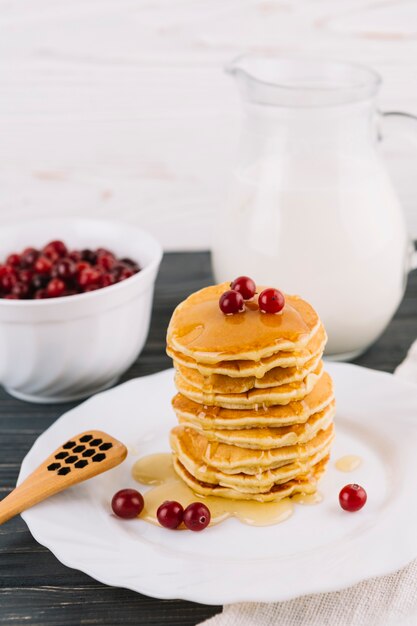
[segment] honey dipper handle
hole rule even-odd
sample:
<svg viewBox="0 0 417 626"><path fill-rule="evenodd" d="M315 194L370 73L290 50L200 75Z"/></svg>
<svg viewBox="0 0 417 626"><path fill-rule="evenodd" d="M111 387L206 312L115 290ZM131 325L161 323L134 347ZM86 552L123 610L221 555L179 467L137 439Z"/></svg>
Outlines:
<svg viewBox="0 0 417 626"><path fill-rule="evenodd" d="M34 505L42 501L52 495L65 488L64 484L53 483L48 477L36 477L36 471L32 474L0 502L0 525Z"/></svg>

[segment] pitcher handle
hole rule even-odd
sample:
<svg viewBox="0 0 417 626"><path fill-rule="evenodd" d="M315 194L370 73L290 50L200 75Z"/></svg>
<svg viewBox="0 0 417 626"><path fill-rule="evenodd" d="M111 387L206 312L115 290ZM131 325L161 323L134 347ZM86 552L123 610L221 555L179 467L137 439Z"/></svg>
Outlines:
<svg viewBox="0 0 417 626"><path fill-rule="evenodd" d="M417 115L400 111L386 111L381 113L383 120L391 121L395 122L396 126L400 125L400 129L403 125L406 138L411 141L411 143L417 147ZM414 248L413 241L411 243L409 270L417 269L417 252ZM415 125L414 130L410 135L409 131L412 124Z"/></svg>

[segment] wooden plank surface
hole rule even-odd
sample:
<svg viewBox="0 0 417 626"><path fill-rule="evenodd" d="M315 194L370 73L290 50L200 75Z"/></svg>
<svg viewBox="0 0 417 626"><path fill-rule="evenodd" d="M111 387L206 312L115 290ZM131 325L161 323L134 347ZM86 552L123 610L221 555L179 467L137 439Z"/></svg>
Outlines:
<svg viewBox="0 0 417 626"><path fill-rule="evenodd" d="M145 597L130 591L104 586L78 571L65 567L47 550L35 542L23 521L19 517L0 528L0 624L20 626L28 623L40 626L74 626L78 624L123 625L131 624L148 626L164 624L193 625L220 611L220 607L211 607L180 601L161 601ZM155 372L170 367L170 361L164 353L166 327L173 309L187 294L211 282L209 253L172 253L164 257L155 293L154 312L150 333L145 349L135 365L124 375L123 380ZM32 405L15 400L0 390L0 497L4 497L15 484L21 461L39 434L73 404L48 406ZM417 272L413 272L410 277L404 301L386 332L370 350L356 361L362 365L391 372L403 359L411 342L417 335ZM137 566L146 568L146 564L139 561Z"/></svg>

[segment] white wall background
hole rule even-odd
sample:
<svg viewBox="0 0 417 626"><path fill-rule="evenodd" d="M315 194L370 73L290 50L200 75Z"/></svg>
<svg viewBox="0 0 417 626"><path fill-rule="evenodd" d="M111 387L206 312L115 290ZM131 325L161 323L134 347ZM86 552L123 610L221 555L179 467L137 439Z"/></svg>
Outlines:
<svg viewBox="0 0 417 626"><path fill-rule="evenodd" d="M208 247L212 215L222 201L236 145L240 119L238 96L231 80L222 73L223 63L240 53L251 51L285 55L304 54L356 61L373 65L385 78L379 105L384 109L402 109L417 113L417 0L0 0L0 224L32 215L89 213L93 215L116 216L139 223L153 232L168 249ZM417 146L402 139L388 141L385 150L404 205L412 232L417 238Z"/></svg>

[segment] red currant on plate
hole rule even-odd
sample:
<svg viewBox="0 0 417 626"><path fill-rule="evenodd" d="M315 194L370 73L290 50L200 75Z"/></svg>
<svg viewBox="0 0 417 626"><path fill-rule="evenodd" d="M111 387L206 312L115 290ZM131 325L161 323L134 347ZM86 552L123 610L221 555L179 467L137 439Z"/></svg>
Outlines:
<svg viewBox="0 0 417 626"><path fill-rule="evenodd" d="M267 288L260 293L258 300L259 308L262 312L267 313L279 313L284 307L285 303L285 299L283 294L279 290L272 288Z"/></svg>
<svg viewBox="0 0 417 626"><path fill-rule="evenodd" d="M243 296L244 300L252 299L256 292L256 285L254 281L250 277L244 276L240 276L233 281L230 286L231 289L238 292Z"/></svg>
<svg viewBox="0 0 417 626"><path fill-rule="evenodd" d="M340 506L345 510L351 512L355 512L361 509L365 504L367 500L367 494L365 490L360 485L356 484L348 484L340 491L339 498Z"/></svg>
<svg viewBox="0 0 417 626"><path fill-rule="evenodd" d="M189 505L185 510L183 519L184 523L189 530L196 531L200 531L205 529L209 524L211 519L211 515L209 510L206 505L200 502L194 502Z"/></svg>
<svg viewBox="0 0 417 626"><path fill-rule="evenodd" d="M126 519L131 519L137 517L142 511L144 507L144 500L142 495L137 490L131 489L122 489L113 496L111 504L113 512L119 517Z"/></svg>
<svg viewBox="0 0 417 626"><path fill-rule="evenodd" d="M184 510L181 504L176 501L164 501L159 507L157 511L157 517L159 522L163 527L171 529L176 529L181 524L183 520Z"/></svg>
<svg viewBox="0 0 417 626"><path fill-rule="evenodd" d="M243 311L244 307L244 299L241 293L233 290L228 290L221 295L219 301L219 306L222 312L226 315L234 314Z"/></svg>

